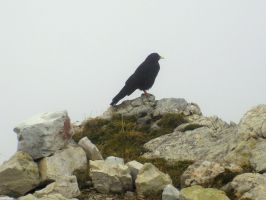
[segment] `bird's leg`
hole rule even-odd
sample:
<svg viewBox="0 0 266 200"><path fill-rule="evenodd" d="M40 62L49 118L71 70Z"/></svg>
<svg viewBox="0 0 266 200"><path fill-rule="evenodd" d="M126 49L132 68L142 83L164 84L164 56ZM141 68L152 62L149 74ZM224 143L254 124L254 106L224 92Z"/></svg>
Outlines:
<svg viewBox="0 0 266 200"><path fill-rule="evenodd" d="M147 98L149 96L149 92L148 94L146 90L143 90L144 93Z"/></svg>

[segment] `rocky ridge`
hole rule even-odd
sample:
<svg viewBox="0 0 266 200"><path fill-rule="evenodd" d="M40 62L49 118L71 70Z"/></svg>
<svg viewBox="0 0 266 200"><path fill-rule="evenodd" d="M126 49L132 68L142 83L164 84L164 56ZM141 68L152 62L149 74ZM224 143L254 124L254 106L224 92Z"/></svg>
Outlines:
<svg viewBox="0 0 266 200"><path fill-rule="evenodd" d="M200 200L264 200L266 195L266 152L266 105L258 105L247 112L241 119L239 124L227 123L215 116L209 117L203 116L199 106L194 103L189 103L182 99L168 98L157 100L151 95L137 98L108 109L102 116L84 121L81 125L77 126L71 123L66 111L40 114L22 122L14 129L18 137L18 152L0 166L0 200L11 199L25 200L52 199L72 200L77 199L83 200L96 199L127 199Z"/></svg>

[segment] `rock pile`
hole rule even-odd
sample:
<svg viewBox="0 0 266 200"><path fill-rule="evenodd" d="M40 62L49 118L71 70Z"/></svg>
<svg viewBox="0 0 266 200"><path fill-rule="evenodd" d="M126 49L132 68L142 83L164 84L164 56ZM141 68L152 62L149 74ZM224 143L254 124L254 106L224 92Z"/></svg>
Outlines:
<svg viewBox="0 0 266 200"><path fill-rule="evenodd" d="M211 117L203 116L200 109L196 104L187 102L183 99L176 99L172 98L157 100L152 95L148 97L142 96L130 101L125 101L120 105L110 108L96 120L86 121L78 128L72 125L66 111L39 114L19 124L14 130L17 134L18 140L18 151L7 161L0 166L0 200L47 200L64 200L117 199L124 199L203 200L266 200L266 105L259 105L251 109L244 115L239 124L227 123L215 116ZM119 145L115 146L117 139ZM128 117L128 121L123 120Z"/></svg>

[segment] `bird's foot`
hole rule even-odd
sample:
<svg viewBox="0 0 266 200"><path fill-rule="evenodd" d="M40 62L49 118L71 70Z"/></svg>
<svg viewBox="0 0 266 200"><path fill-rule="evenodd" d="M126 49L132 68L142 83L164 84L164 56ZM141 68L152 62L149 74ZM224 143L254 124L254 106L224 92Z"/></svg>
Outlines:
<svg viewBox="0 0 266 200"><path fill-rule="evenodd" d="M150 94L145 90L142 91L145 93L142 93L146 96L144 97L148 97L152 94Z"/></svg>

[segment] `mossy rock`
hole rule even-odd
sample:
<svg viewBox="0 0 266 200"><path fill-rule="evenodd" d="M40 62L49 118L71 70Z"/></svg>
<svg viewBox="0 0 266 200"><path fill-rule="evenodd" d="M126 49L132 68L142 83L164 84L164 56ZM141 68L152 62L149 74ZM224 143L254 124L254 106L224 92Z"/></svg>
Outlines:
<svg viewBox="0 0 266 200"><path fill-rule="evenodd" d="M180 199L185 200L230 200L225 194L223 191L212 188L204 188L198 185L197 185L182 189L180 193Z"/></svg>

